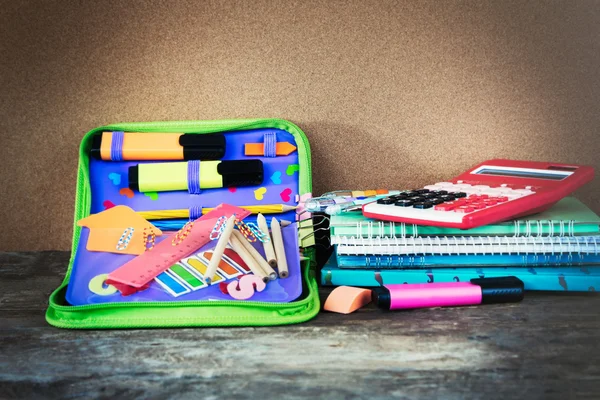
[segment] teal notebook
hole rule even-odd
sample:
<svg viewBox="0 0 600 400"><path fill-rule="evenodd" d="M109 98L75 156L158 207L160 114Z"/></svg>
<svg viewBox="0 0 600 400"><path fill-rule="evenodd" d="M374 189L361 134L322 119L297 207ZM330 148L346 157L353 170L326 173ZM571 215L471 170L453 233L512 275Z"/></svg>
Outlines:
<svg viewBox="0 0 600 400"><path fill-rule="evenodd" d="M407 283L411 284L441 282L449 282L468 281L474 278L511 276L515 276L523 281L526 290L560 291L600 291L600 265L582 266L566 266L554 267L542 266L480 267L401 269L403 270L369 268L355 269L343 269L336 266L335 253L321 271L321 284L325 286L351 286L372 287L379 286L381 281L385 284L400 284Z"/></svg>
<svg viewBox="0 0 600 400"><path fill-rule="evenodd" d="M574 197L568 197L561 200L548 210L543 212L511 221L484 226L466 230L428 226L418 226L410 224L396 223L365 218L360 212L349 212L331 217L330 227L332 236L375 237L436 236L543 236L566 236L581 235L592 236L600 233L600 217Z"/></svg>

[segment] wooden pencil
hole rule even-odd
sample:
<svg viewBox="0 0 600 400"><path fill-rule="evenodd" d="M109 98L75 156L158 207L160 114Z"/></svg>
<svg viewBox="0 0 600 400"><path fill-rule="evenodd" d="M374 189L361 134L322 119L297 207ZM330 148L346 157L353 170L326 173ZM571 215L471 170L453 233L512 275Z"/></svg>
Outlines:
<svg viewBox="0 0 600 400"><path fill-rule="evenodd" d="M271 267L277 267L277 261L274 249L273 244L266 219L263 214L258 213L257 220L258 226L267 236L268 240L263 241L263 247L265 255L267 261Z"/></svg>
<svg viewBox="0 0 600 400"><path fill-rule="evenodd" d="M273 217L271 223L271 231L274 249L276 254L277 260L277 265L280 278L287 278L289 275L287 262L284 244L281 230L280 225L276 218Z"/></svg>
<svg viewBox="0 0 600 400"><path fill-rule="evenodd" d="M265 282L269 281L270 279L266 272L260 267L252 256L245 248L235 235L231 235L229 241L233 249L242 259L250 269L254 275L258 276Z"/></svg>
<svg viewBox="0 0 600 400"><path fill-rule="evenodd" d="M207 284L211 286L212 278L216 273L218 267L230 237L234 229L236 216L232 215L227 221L224 229L220 236L208 266L204 277Z"/></svg>
<svg viewBox="0 0 600 400"><path fill-rule="evenodd" d="M239 231L234 231L233 234L245 248L267 275L271 281L277 279L277 274L273 268L269 264L262 256L246 239Z"/></svg>

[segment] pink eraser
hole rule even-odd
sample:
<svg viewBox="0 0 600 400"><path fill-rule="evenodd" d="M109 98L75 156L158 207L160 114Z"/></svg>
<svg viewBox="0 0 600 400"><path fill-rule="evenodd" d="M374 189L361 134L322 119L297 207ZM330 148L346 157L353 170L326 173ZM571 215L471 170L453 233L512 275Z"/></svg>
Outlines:
<svg viewBox="0 0 600 400"><path fill-rule="evenodd" d="M371 291L372 290L346 286L341 286L334 289L327 298L324 305L324 310L334 312L345 314L351 313L366 305L371 302Z"/></svg>

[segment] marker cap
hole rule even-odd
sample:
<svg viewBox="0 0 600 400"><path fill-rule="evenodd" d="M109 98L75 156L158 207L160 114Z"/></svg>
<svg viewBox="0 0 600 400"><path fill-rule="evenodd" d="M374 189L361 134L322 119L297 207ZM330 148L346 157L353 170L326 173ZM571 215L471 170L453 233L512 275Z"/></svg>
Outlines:
<svg viewBox="0 0 600 400"><path fill-rule="evenodd" d="M97 134L99 135L94 135L92 138L91 150L90 151L90 156L96 159L101 159L101 152L102 134Z"/></svg>
<svg viewBox="0 0 600 400"><path fill-rule="evenodd" d="M224 157L225 153L226 145L225 135L221 134L212 134L208 135L194 134L182 134L179 139L179 143L183 148L184 160L218 160Z"/></svg>
<svg viewBox="0 0 600 400"><path fill-rule="evenodd" d="M391 297L390 290L383 286L379 286L381 287L376 287L372 289L372 301L377 307L385 310L389 310L391 305Z"/></svg>
<svg viewBox="0 0 600 400"><path fill-rule="evenodd" d="M262 160L253 160L228 160L220 162L217 167L217 171L222 177L223 183L223 187L248 186L262 185L264 172Z"/></svg>
<svg viewBox="0 0 600 400"><path fill-rule="evenodd" d="M518 302L524 299L524 283L516 277L512 276L502 277L481 278L471 279L470 282L481 287L482 295L482 304Z"/></svg>
<svg viewBox="0 0 600 400"><path fill-rule="evenodd" d="M128 186L131 190L138 191L139 191L139 170L138 165L134 165L136 166L130 166L128 169Z"/></svg>

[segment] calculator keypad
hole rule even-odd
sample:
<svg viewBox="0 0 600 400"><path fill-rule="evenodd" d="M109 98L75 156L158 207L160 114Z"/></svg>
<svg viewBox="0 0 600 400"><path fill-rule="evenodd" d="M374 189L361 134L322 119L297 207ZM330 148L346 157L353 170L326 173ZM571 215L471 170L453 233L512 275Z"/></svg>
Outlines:
<svg viewBox="0 0 600 400"><path fill-rule="evenodd" d="M447 221L460 219L466 214L496 206L535 193L531 188L513 189L504 184L498 187L492 187L485 185L472 185L464 183L439 182L433 185L426 186L422 189L414 189L384 198L377 201L377 205L383 207L370 210L380 214L387 214L405 218Z"/></svg>

